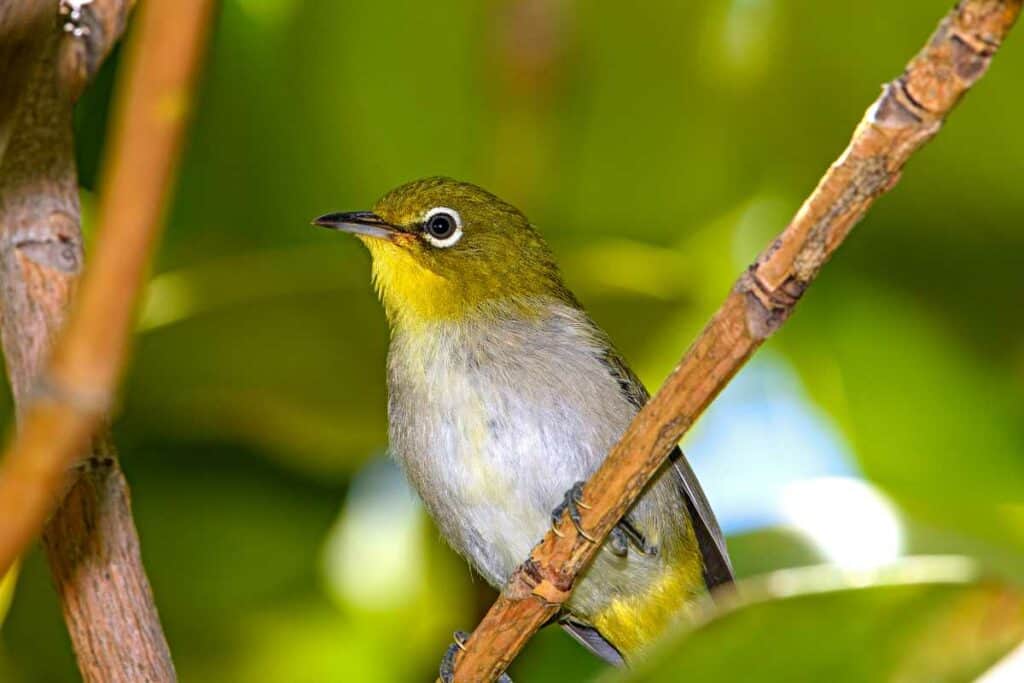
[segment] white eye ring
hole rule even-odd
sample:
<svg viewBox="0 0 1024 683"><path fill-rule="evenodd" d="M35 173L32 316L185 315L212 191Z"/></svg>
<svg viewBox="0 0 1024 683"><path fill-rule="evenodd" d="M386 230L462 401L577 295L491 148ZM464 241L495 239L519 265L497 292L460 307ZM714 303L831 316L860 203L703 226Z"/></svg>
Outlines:
<svg viewBox="0 0 1024 683"><path fill-rule="evenodd" d="M423 220L424 230L423 234L425 239L434 246L440 248L445 248L450 247L457 243L463 235L462 222L460 214L453 209L443 206L439 206L431 209L425 214ZM440 237L433 235L428 229L431 219L440 214L447 214L450 218L454 220L454 230L446 236Z"/></svg>

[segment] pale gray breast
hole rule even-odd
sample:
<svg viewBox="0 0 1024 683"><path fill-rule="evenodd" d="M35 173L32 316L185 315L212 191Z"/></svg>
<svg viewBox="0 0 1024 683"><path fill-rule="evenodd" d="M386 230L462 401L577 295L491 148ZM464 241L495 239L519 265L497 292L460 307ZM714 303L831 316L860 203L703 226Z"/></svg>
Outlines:
<svg viewBox="0 0 1024 683"><path fill-rule="evenodd" d="M389 356L389 408L391 447L449 542L471 560L489 581L499 586L549 527L549 514L571 484L585 478L598 466L636 411L603 361L606 351L585 313L561 304L552 304L549 315L536 319L500 318L480 324L436 323L414 334L397 329Z"/></svg>

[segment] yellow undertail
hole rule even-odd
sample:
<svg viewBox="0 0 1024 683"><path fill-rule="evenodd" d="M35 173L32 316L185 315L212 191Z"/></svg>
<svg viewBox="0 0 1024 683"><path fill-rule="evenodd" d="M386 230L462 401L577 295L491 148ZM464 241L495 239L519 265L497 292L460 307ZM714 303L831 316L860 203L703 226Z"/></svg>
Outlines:
<svg viewBox="0 0 1024 683"><path fill-rule="evenodd" d="M687 606L705 589L702 564L698 553L682 551L678 560L669 563L663 576L646 591L632 596L615 598L604 610L593 616L593 626L617 648L627 661L634 657L655 640L669 627L686 614Z"/></svg>

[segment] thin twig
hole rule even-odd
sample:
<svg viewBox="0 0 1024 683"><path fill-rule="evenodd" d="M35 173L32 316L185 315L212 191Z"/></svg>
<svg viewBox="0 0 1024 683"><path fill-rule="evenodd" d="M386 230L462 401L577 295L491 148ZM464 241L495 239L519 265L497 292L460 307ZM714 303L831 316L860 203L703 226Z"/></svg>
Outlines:
<svg viewBox="0 0 1024 683"><path fill-rule="evenodd" d="M162 212L177 161L212 4L210 0L147 3L140 13L138 28L126 59L126 72L119 88L98 215L99 239L70 316L46 373L35 383L35 392L21 416L20 426L0 465L0 572L5 571L39 531L69 479L68 475L109 409L128 350L130 332L139 292L161 221Z"/></svg>
<svg viewBox="0 0 1024 683"><path fill-rule="evenodd" d="M683 434L762 343L782 325L820 269L875 200L895 184L907 159L938 132L943 120L965 92L984 74L992 57L1021 11L1021 0L964 0L945 17L928 43L910 63L903 75L885 86L881 96L868 109L846 150L828 171L785 230L740 277L727 298L657 394L638 415L584 489L583 528L601 541L640 494ZM456 681L492 681L507 667L537 629L553 618L572 591L574 581L600 547L575 533L572 524L562 523L563 538L549 532L509 580L503 592L456 658Z"/></svg>

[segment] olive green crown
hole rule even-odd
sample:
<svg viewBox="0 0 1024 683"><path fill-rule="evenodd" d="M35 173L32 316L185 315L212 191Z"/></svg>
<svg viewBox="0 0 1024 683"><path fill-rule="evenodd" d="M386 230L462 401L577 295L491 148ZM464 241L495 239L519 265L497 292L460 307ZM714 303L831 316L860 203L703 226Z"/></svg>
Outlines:
<svg viewBox="0 0 1024 683"><path fill-rule="evenodd" d="M554 256L545 241L518 209L476 185L444 177L430 177L405 184L389 192L376 203L373 211L408 237L395 243L365 240L374 256L374 277L390 316L402 318L408 313L421 318L459 318L494 309L496 303L526 309L547 297L575 303L563 284ZM463 236L449 247L437 247L422 237L423 221L428 212L439 207L454 210L461 219Z"/></svg>

